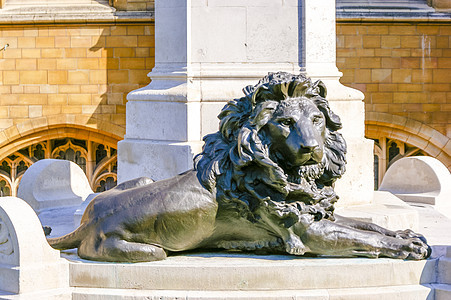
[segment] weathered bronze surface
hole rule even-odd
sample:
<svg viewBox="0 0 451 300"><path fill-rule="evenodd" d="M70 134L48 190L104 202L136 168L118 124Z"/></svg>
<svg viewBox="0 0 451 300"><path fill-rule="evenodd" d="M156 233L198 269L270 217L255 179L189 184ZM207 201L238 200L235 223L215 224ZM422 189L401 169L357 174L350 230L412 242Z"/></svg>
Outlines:
<svg viewBox="0 0 451 300"><path fill-rule="evenodd" d="M346 143L338 131L342 125L339 117L332 112L326 99L326 88L321 81L313 82L302 75L271 73L254 86L245 87L245 97L230 101L219 114L220 128L218 132L205 136L203 152L195 158L195 169L166 180L155 182L147 178L140 178L120 184L115 188L99 195L90 203L83 216L80 227L66 236L48 239L51 246L58 249L78 248L79 257L94 260L120 262L138 262L164 259L169 251L182 251L199 248L218 249L234 249L267 253L311 254L341 256L388 257L406 259L425 259L432 253L423 236L409 230L393 232L373 224L342 218L334 214L334 203L338 198L333 189L333 182L345 172Z"/></svg>

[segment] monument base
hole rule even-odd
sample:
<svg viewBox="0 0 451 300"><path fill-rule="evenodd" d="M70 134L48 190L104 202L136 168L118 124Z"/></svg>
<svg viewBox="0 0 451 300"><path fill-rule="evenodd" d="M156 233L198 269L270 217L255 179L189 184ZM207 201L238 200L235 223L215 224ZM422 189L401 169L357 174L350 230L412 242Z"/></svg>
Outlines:
<svg viewBox="0 0 451 300"><path fill-rule="evenodd" d="M0 249L0 299L172 299L344 299L448 299L451 295L451 247L442 246L449 244L442 238L450 234L440 234L433 249L432 257L427 260L411 261L388 259L313 257L286 255L256 255L239 252L198 252L171 254L166 260L146 263L110 263L81 260L76 254L76 249L61 252L63 259L45 241L41 227L31 208L20 199L5 198L0 204L0 212L5 211L7 215L0 215L10 242L4 243ZM391 200L386 206L392 208L397 207L389 193L375 193L376 204L381 199ZM12 255L5 255L8 243L13 246L10 251ZM17 255L22 257L15 263L11 262ZM68 223L72 224L72 215L68 213ZM40 220L47 225L53 225L44 220ZM442 222L439 227L448 228Z"/></svg>
<svg viewBox="0 0 451 300"><path fill-rule="evenodd" d="M417 261L407 261L388 259L378 259L312 258L278 255L263 256L221 253L193 253L170 257L163 261L133 264L109 264L93 262L76 259L70 262L70 276L74 299L229 299L387 299L433 299L434 292L430 284L435 282L435 269L436 259Z"/></svg>

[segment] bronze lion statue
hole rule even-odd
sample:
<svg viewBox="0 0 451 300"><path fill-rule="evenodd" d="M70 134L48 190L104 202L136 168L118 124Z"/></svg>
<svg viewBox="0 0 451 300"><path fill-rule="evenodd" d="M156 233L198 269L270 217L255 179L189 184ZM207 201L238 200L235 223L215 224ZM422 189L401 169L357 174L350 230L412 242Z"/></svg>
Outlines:
<svg viewBox="0 0 451 300"><path fill-rule="evenodd" d="M346 142L338 131L342 126L339 117L331 111L326 98L326 88L321 81L313 82L304 76L280 72L268 74L254 86L245 87L245 97L230 101L219 115L220 122L219 131L204 137L205 144L203 150L194 160L195 168L172 178L155 182L145 177L125 182L112 189L97 196L88 206L82 218L80 227L73 232L61 237L48 239L51 246L57 249L78 248L79 257L86 259L119 262L138 262L164 259L168 253L202 248L209 249L232 249L265 253L287 253L297 255L308 253L317 255L377 257L381 256L405 259L425 259L432 253L423 236L409 230L394 232L372 224L339 217L334 214L334 204L338 198L332 185L345 171Z"/></svg>

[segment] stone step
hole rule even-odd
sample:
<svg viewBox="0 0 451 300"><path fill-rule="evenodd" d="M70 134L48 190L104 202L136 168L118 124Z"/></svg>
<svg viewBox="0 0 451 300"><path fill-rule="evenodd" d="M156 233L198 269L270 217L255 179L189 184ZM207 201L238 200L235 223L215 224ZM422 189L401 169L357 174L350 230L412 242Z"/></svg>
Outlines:
<svg viewBox="0 0 451 300"><path fill-rule="evenodd" d="M433 292L429 287L418 285L408 285L406 286L376 287L345 289L327 289L305 290L283 290L275 291L271 290L263 291L259 290L239 291L193 291L171 290L134 290L83 288L75 288L73 294L73 300L88 300L92 299L101 300L105 299L112 300L142 300L170 299L223 300L230 300L234 299L238 300L267 300L271 299L284 300L302 299L303 300L337 300L341 299L352 300L379 300L383 299L400 300L421 300L425 299L429 300L433 300Z"/></svg>
<svg viewBox="0 0 451 300"><path fill-rule="evenodd" d="M451 299L451 285L449 284L434 284L432 285L431 285L434 290L435 296L434 300L447 300Z"/></svg>
<svg viewBox="0 0 451 300"><path fill-rule="evenodd" d="M166 260L157 262L128 264L112 264L93 262L78 259L70 262L70 287L87 288L157 290L219 291L228 290L253 291L282 290L344 289L428 284L436 282L435 269L436 259L432 259L420 261L407 261L391 259L372 259L354 258L350 259L336 258L311 258L279 255L265 256L255 256L239 254L217 253L204 253L170 257Z"/></svg>
<svg viewBox="0 0 451 300"><path fill-rule="evenodd" d="M43 290L39 291L26 293L16 294L5 292L0 290L0 300L57 300L67 300L72 299L72 291L64 288L59 289Z"/></svg>
<svg viewBox="0 0 451 300"><path fill-rule="evenodd" d="M438 266L437 265L438 271L438 275L437 281L438 283L447 284L451 284L451 258L449 257L443 257L439 259Z"/></svg>

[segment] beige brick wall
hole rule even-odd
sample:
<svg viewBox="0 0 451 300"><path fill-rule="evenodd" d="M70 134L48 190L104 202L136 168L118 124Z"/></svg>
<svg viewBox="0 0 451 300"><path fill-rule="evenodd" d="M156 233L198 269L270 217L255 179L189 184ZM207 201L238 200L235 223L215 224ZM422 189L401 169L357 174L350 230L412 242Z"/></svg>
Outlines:
<svg viewBox="0 0 451 300"><path fill-rule="evenodd" d="M88 127L121 138L125 132L125 106L127 93L149 83L148 72L152 69L154 62L154 28L152 23L143 25L117 25L17 26L0 26L0 47L10 44L6 51L0 51L0 145L37 130L39 126L51 126L66 122Z"/></svg>
<svg viewBox="0 0 451 300"><path fill-rule="evenodd" d="M154 9L154 0L110 0L110 2L117 10L128 11L150 11Z"/></svg>
<svg viewBox="0 0 451 300"><path fill-rule="evenodd" d="M451 161L451 23L444 24L424 23L403 24L399 23L338 23L337 28L337 67L343 72L342 83L356 88L365 93L365 107L368 119L377 118L377 120L370 120L372 130L366 134L375 139L378 135L391 134L393 138L408 142L420 137L425 148L432 149L425 152L440 159L450 168Z"/></svg>
<svg viewBox="0 0 451 300"><path fill-rule="evenodd" d="M383 112L406 117L429 125L445 135L451 136L451 42L451 25L437 25L423 24L411 25L377 24L360 25L348 24L338 24L337 29L337 65L344 75L340 82L352 86L364 92L365 96L366 111Z"/></svg>

